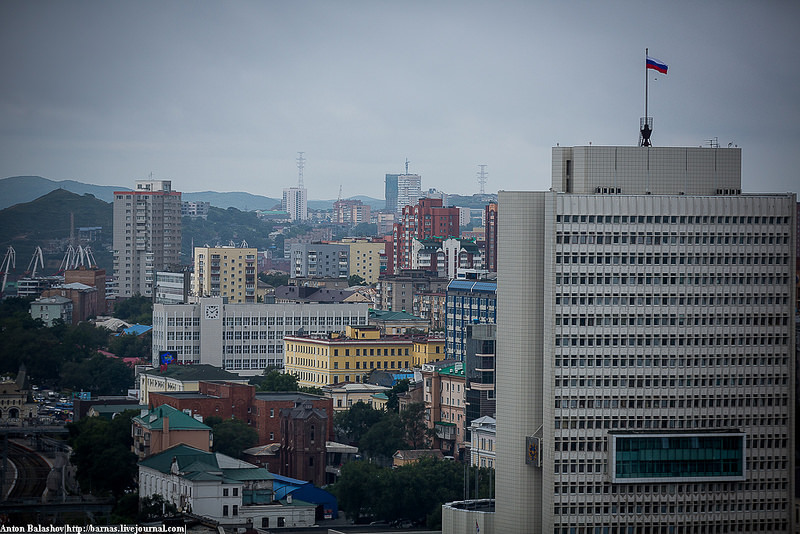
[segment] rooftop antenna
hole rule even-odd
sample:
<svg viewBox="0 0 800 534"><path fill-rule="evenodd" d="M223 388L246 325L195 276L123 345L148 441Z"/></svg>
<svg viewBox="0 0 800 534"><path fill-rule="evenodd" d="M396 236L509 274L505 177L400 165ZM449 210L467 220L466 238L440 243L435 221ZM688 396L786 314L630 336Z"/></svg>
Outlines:
<svg viewBox="0 0 800 534"><path fill-rule="evenodd" d="M408 173L409 163L410 163L408 159L406 157L405 162L405 174L408 175Z"/></svg>
<svg viewBox="0 0 800 534"><path fill-rule="evenodd" d="M667 74L668 66L663 62L649 56L649 49L646 48L645 91L645 112L644 117L640 119L640 129L639 146L644 147L650 147L651 143L650 139L653 127L653 119L648 114L649 78L649 70L654 70L665 75Z"/></svg>
<svg viewBox="0 0 800 534"><path fill-rule="evenodd" d="M476 174L478 174L478 182L480 186L480 193L485 195L485 185L487 180L488 174L485 169L488 165L482 164L479 165L480 171Z"/></svg>
<svg viewBox="0 0 800 534"><path fill-rule="evenodd" d="M304 185L303 174L304 164L306 160L304 157L304 152L300 151L296 160L298 169L298 187L303 189Z"/></svg>

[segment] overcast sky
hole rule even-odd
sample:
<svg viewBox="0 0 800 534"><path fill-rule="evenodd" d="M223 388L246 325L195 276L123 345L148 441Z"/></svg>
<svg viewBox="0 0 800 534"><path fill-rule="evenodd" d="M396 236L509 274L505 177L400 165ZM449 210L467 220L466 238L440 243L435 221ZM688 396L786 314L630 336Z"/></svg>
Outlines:
<svg viewBox="0 0 800 534"><path fill-rule="evenodd" d="M644 115L645 49L670 66L668 76L650 74L650 115L654 117L654 146L701 146L714 138L743 148L743 190L750 192L798 191L800 183L800 30L800 1L541 2L404 1L0 1L0 178L23 175L132 187L136 179L170 179L177 191L244 191L274 197L297 182L297 151L305 151L305 183L311 199L326 199L363 194L382 199L384 174L402 172L407 157L410 172L421 174L423 187L461 194L478 193L478 164L487 164L487 190L540 190L549 188L552 145L636 145L639 118Z"/></svg>

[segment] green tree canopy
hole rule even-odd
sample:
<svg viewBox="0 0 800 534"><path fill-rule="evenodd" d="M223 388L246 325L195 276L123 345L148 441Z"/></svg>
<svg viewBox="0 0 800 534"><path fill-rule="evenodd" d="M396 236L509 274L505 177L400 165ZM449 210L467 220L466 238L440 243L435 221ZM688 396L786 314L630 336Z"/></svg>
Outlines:
<svg viewBox="0 0 800 534"><path fill-rule="evenodd" d="M357 402L348 409L343 411L337 412L334 416L334 427L337 434L338 438L356 444L360 441L362 436L375 424L382 419L384 412L377 410L362 402Z"/></svg>
<svg viewBox="0 0 800 534"><path fill-rule="evenodd" d="M370 427L363 435L358 442L358 446L361 451L369 457L388 462L397 450L407 448L403 435L404 431L400 421L400 417L395 412L388 412L383 414L381 419Z"/></svg>
<svg viewBox="0 0 800 534"><path fill-rule="evenodd" d="M256 379L251 379L251 383L258 386L259 390L272 392L285 391L298 391L297 377L289 373L284 373L275 369L265 369L263 377Z"/></svg>
<svg viewBox="0 0 800 534"><path fill-rule="evenodd" d="M423 458L418 462L393 469L380 467L365 461L350 462L343 466L339 480L329 489L337 497L340 509L351 519L357 522L364 522L373 520L394 521L399 519L426 520L428 528L441 528L441 505L446 502L466 498L474 498L475 476L478 475L478 498L485 498L493 495L493 471L485 468L479 469L452 461ZM468 485L469 493L465 495L464 490Z"/></svg>
<svg viewBox="0 0 800 534"><path fill-rule="evenodd" d="M244 450L255 446L258 442L258 432L243 421L239 419L229 419L223 420L218 417L208 417L205 422L212 429L213 439L213 445L212 450L235 458L240 458Z"/></svg>
<svg viewBox="0 0 800 534"><path fill-rule="evenodd" d="M77 470L77 478L83 490L95 493L109 493L118 499L128 490L135 487L135 478L137 471L137 457L131 450L132 443L131 430L131 419L138 414L136 410L127 410L111 420L99 417L86 417L75 423L68 424L69 436L69 443L73 450L71 459Z"/></svg>
<svg viewBox="0 0 800 534"><path fill-rule="evenodd" d="M356 274L352 274L348 279L348 282L349 286L355 286L360 285L364 286L367 285L366 280L362 277Z"/></svg>
<svg viewBox="0 0 800 534"><path fill-rule="evenodd" d="M278 287L288 285L289 275L284 273L262 273L264 272L258 274L258 278L263 282L268 284L274 287Z"/></svg>
<svg viewBox="0 0 800 534"><path fill-rule="evenodd" d="M132 369L119 359L106 357L101 355L95 355L94 357L76 362L67 362L62 367L61 388L79 391L90 391L95 395L118 395L125 394L134 384L134 374Z"/></svg>
<svg viewBox="0 0 800 534"><path fill-rule="evenodd" d="M410 449L420 449L429 447L432 439L432 429L429 429L425 418L425 406L423 402L409 404L399 415L400 423L402 427L402 436Z"/></svg>
<svg viewBox="0 0 800 534"><path fill-rule="evenodd" d="M150 298L140 295L133 295L135 296L117 302L114 307L113 316L130 323L146 324L148 325L152 324L152 318L153 304Z"/></svg>

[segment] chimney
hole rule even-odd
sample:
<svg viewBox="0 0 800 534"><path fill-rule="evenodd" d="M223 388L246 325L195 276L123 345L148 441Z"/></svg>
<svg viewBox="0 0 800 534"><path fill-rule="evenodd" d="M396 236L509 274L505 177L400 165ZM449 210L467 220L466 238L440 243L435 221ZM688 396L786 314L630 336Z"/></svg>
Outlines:
<svg viewBox="0 0 800 534"><path fill-rule="evenodd" d="M170 444L169 423L169 418L164 415L162 425L162 448L164 449L169 448Z"/></svg>

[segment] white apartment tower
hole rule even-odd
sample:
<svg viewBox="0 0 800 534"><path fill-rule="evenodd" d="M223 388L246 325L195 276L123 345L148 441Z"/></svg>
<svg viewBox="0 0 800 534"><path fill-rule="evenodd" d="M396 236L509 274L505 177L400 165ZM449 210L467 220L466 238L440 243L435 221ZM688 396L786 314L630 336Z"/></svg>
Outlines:
<svg viewBox="0 0 800 534"><path fill-rule="evenodd" d="M495 531L555 534L670 534L791 531L794 476L794 266L797 210L795 194L741 194L741 150L736 148L583 147L554 147L552 154L552 189L546 192L499 192L502 217L499 223L497 345L497 477Z"/></svg>
<svg viewBox="0 0 800 534"><path fill-rule="evenodd" d="M117 296L128 297L138 294L152 297L156 271L165 271L170 266L180 264L181 236L181 193L171 189L171 181L159 180L137 180L134 191L118 191L114 193L113 212L113 261L114 273L117 279Z"/></svg>
<svg viewBox="0 0 800 534"><path fill-rule="evenodd" d="M291 221L304 221L308 219L307 195L307 190L303 187L283 188L282 210L288 213Z"/></svg>
<svg viewBox="0 0 800 534"><path fill-rule="evenodd" d="M416 205L419 199L423 197L421 187L421 176L417 174L402 174L397 176L397 203L396 212L401 214L403 207Z"/></svg>

